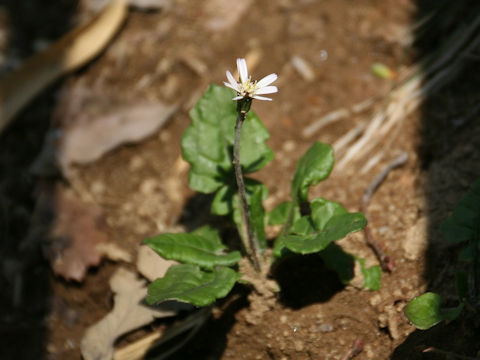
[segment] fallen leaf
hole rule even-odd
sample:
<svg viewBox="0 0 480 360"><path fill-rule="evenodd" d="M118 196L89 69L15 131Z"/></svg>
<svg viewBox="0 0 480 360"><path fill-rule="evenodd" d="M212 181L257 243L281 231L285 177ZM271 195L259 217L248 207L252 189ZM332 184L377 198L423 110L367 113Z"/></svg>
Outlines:
<svg viewBox="0 0 480 360"><path fill-rule="evenodd" d="M160 128L169 118L178 107L161 103L145 103L137 102L132 104L117 106L106 112L95 115L86 113L80 113L70 126L64 129L57 155L57 159L62 170L68 172L68 167L73 163L84 164L89 163L99 159L104 154L122 144L127 143L137 142L147 137Z"/></svg>
<svg viewBox="0 0 480 360"><path fill-rule="evenodd" d="M114 98L106 94L101 81L90 88L80 81L72 85L66 87L62 90L54 115L54 126L47 135L42 151L30 169L37 175L51 175L54 166L60 169L63 175L69 179L72 164L86 164L96 161L108 152L123 144L139 142L159 130L169 119L177 109L179 105L168 105L159 101L147 102L133 98L124 99Z"/></svg>
<svg viewBox="0 0 480 360"><path fill-rule="evenodd" d="M42 230L47 231L48 244L45 250L54 272L68 280L82 281L89 267L99 265L103 255L96 249L99 244L108 243L109 239L108 232L108 227L104 221L102 209L96 205L82 201L70 190L60 186L57 186L43 191L37 206L36 218L41 220L42 224L48 224L47 228Z"/></svg>
<svg viewBox="0 0 480 360"><path fill-rule="evenodd" d="M238 1L236 0L206 0L204 9L205 15L205 27L212 31L216 31L225 30L235 25L248 10L252 2L251 0Z"/></svg>
<svg viewBox="0 0 480 360"><path fill-rule="evenodd" d="M179 263L172 260L167 260L158 255L156 252L146 245L142 245L139 249L138 253L137 262L137 268L140 274L141 274L146 278L151 281L153 281L164 276L170 266L174 265Z"/></svg>
<svg viewBox="0 0 480 360"><path fill-rule="evenodd" d="M174 303L153 308L147 306L143 304L143 300L147 293L147 289L145 281L137 278L136 274L120 267L110 280L110 287L115 294L114 299L114 306L111 312L98 322L87 329L81 343L81 350L84 360L108 360L112 359L114 351L114 344L117 338L129 332L152 322L157 318L168 317L176 315L179 310L176 306L181 304Z"/></svg>

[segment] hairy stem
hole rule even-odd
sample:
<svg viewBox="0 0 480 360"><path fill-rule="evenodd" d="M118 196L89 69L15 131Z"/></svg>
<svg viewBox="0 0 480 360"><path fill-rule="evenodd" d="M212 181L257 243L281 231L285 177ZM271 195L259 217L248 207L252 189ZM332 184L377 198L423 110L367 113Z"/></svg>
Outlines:
<svg viewBox="0 0 480 360"><path fill-rule="evenodd" d="M241 206L240 205L242 221L245 229L245 234L247 238L246 251L256 271L260 271L260 263L258 257L258 245L255 239L250 217L250 210L247 201L244 180L240 162L240 148L241 130L247 114L248 110L243 109L239 102L237 119L235 127L234 149L233 154L234 158L233 161Z"/></svg>

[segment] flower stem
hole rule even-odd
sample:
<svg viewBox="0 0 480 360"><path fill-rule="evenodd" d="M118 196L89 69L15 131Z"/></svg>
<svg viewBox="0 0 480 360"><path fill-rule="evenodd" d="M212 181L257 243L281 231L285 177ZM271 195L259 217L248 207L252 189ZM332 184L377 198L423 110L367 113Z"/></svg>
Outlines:
<svg viewBox="0 0 480 360"><path fill-rule="evenodd" d="M238 114L235 127L235 135L234 142L233 161L240 200L241 215L244 228L244 232L247 239L247 244L244 244L248 255L254 267L257 272L261 270L258 255L258 245L255 238L250 217L250 210L247 201L246 192L243 175L240 162L240 148L241 130L247 114L250 104L242 103L249 100L240 100L237 108Z"/></svg>

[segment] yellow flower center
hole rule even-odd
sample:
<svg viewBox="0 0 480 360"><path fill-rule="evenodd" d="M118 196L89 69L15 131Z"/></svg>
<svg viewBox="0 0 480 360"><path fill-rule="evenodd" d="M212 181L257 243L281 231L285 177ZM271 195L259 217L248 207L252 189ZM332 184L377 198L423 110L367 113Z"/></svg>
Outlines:
<svg viewBox="0 0 480 360"><path fill-rule="evenodd" d="M252 94L255 92L256 88L256 81L254 81L252 82L250 78L246 81L247 82L242 83L242 87L244 92L248 94Z"/></svg>

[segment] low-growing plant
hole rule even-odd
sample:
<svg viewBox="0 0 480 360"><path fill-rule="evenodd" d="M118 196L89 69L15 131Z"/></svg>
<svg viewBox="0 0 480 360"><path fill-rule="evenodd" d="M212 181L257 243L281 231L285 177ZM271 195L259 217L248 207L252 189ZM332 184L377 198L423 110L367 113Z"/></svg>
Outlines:
<svg viewBox="0 0 480 360"><path fill-rule="evenodd" d="M205 226L188 233L165 233L143 241L165 259L175 260L181 264L170 267L164 277L156 280L149 285L146 303L153 304L168 300L174 300L190 303L196 306L206 306L227 295L237 281L251 282L258 289L258 280L266 281L273 263L292 254L320 254L327 266L337 271L341 281L347 283L351 278L345 264L352 256L345 253L333 242L365 227L367 221L361 212L350 213L338 203L321 198L309 200L309 188L328 177L334 165L334 154L331 146L318 142L314 143L299 161L291 183L290 200L280 204L268 214L262 204L268 195L268 190L261 182L245 176L259 170L272 160L274 153L266 144L269 134L262 122L250 109L253 99L272 100L261 96L277 92L277 87L271 85L277 78L277 74L271 74L256 82L249 77L245 60L237 59L237 65L240 81L236 81L228 70L226 87L211 85L190 112L191 124L184 132L181 143L183 157L190 164L189 185L195 191L208 194L214 194L211 209L212 214L226 216L233 220L238 230L242 251L228 251L216 229ZM367 268L363 259L355 259L360 262L366 288L377 289L380 285L380 270L378 266ZM265 225L283 225L279 235L273 242L267 241Z"/></svg>
<svg viewBox="0 0 480 360"><path fill-rule="evenodd" d="M480 180L477 180L472 186L464 198L459 202L450 216L443 223L441 227L442 232L448 242L452 244L462 244L464 245L459 255L459 260L466 263L470 269L470 279L464 271L458 271L456 275L456 288L458 300L458 305L452 308L446 308L442 307L444 300L441 295L433 292L428 292L411 300L405 310L405 314L415 327L424 330L428 329L444 320L449 321L457 319L462 314L464 307L475 308L478 300L478 276L480 272L479 256L480 246L479 231L480 233Z"/></svg>

